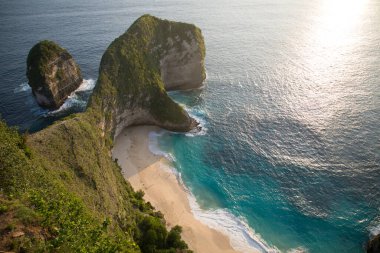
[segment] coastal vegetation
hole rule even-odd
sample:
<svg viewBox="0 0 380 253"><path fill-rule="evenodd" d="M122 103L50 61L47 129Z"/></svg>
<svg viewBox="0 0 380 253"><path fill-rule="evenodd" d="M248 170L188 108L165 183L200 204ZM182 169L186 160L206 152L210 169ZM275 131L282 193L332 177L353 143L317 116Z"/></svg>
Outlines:
<svg viewBox="0 0 380 253"><path fill-rule="evenodd" d="M5 250L32 252L51 251L70 252L171 252L175 249L186 253L187 246L178 235L180 231L177 226L168 232L161 213L155 211L151 205L143 200L142 192L135 192L129 184L122 176L118 165L110 159L105 159L108 155L108 151L99 141L97 145L91 141L78 145L71 146L71 138L77 134L90 134L88 127L71 118L59 123L65 128L72 130L77 127L76 133L72 133L59 144L60 148L68 144L66 149L57 149L57 146L46 146L42 149L30 148L34 142L41 142L41 146L54 144L54 140L45 143L41 138L50 138L51 134L58 134L54 131L41 136L28 143L28 136L21 136L16 129L7 127L4 122L0 122L0 177L5 180L0 181L1 192L0 197L0 232L1 236L0 249ZM80 149L93 144L93 151L100 157L100 161L90 162L93 154L79 153ZM65 123L72 120L80 125ZM41 151L47 152L41 156Z"/></svg>
<svg viewBox="0 0 380 253"><path fill-rule="evenodd" d="M134 23L128 31L112 43L102 57L98 80L86 112L71 115L36 133L20 135L16 129L10 128L1 120L0 127L0 250L26 252L150 252L190 252L187 245L181 238L181 229L178 225L168 229L162 213L156 211L152 205L143 199L144 192L136 192L123 177L120 167L111 157L112 142L118 129L134 124L155 124L172 130L185 131L195 127L196 123L181 106L172 101L165 91L165 85L161 79L159 69L160 55L170 48L163 50L155 50L157 43L165 45L168 34L174 38L180 35L181 39L201 40L198 45L204 45L199 29L192 25L161 20L146 14ZM59 54L59 50L44 49L47 41L40 44L43 51L32 49L27 64L41 64L32 60L34 54L46 53L48 58L53 54Z"/></svg>

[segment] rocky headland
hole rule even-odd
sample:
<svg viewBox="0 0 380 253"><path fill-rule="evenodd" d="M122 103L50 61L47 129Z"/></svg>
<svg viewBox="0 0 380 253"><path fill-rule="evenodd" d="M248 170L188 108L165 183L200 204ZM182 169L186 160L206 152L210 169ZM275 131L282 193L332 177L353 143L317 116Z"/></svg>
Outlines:
<svg viewBox="0 0 380 253"><path fill-rule="evenodd" d="M79 87L83 80L81 74L81 70L67 50L61 47L54 42L45 40L38 43L30 50L27 60L27 77L33 93L37 101L40 106L55 109L60 107L71 93Z"/></svg>
<svg viewBox="0 0 380 253"><path fill-rule="evenodd" d="M30 252L28 251L86 252L188 252L186 243L180 238L181 229L173 224L168 228L162 215L143 199L144 192L136 192L123 177L121 169L111 156L114 138L127 126L143 124L156 125L170 130L187 131L195 127L198 123L189 116L185 110L168 96L166 89L200 86L205 74L203 59L205 55L203 38L199 29L193 25L162 20L149 15L144 15L132 24L128 31L112 42L102 57L97 83L85 112L71 115L34 134L21 136L13 129L8 128L4 122L0 122L0 179L0 208L0 250ZM33 47L28 57L28 78L37 99L41 105L54 108L61 104L68 93L72 92L81 81L79 69L67 52L52 42L44 41ZM181 75L172 69L176 62L182 62L182 67L189 70ZM60 80L67 80L68 87L61 84ZM182 76L174 86L175 76Z"/></svg>
<svg viewBox="0 0 380 253"><path fill-rule="evenodd" d="M205 76L204 62L205 52L204 40L199 28L190 24L162 20L150 15L144 15L132 24L128 31L112 42L102 57L97 84L89 103L89 110L97 112L97 122L105 134L110 134L112 138L118 135L125 127L133 125L155 125L172 131L188 131L197 126L197 122L189 116L187 112L167 95L166 90L183 89L201 86Z"/></svg>

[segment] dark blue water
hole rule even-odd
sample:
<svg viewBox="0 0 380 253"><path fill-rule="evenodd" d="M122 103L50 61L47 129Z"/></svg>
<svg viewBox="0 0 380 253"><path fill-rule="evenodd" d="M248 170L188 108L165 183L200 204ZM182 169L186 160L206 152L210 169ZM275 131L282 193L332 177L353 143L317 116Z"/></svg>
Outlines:
<svg viewBox="0 0 380 253"><path fill-rule="evenodd" d="M202 208L219 215L222 211L232 214L247 224L268 246L285 252L296 248L314 252L362 252L364 244L370 234L380 230L380 31L380 2L373 0L319 0L311 1L293 0L189 1L166 0L162 1L21 1L0 1L0 112L8 123L26 129L36 129L54 120L63 114L50 115L37 106L25 84L25 63L28 51L38 40L53 39L70 51L81 67L85 80L96 79L101 55L112 40L125 31L136 18L145 13L171 19L194 23L203 29L207 49L206 64L208 75L205 88L197 91L172 93L173 97L187 106L191 113L203 121L204 131L196 136L165 133L159 139L160 147L175 157L174 165ZM86 90L76 94L74 106L69 106L62 114L82 110L90 91ZM227 217L215 215L216 220Z"/></svg>

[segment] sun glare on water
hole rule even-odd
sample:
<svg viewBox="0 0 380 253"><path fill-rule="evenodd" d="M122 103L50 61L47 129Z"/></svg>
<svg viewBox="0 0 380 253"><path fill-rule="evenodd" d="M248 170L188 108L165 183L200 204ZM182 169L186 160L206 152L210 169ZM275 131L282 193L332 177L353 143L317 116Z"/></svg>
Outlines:
<svg viewBox="0 0 380 253"><path fill-rule="evenodd" d="M360 58L361 47L364 39L362 31L365 23L366 14L369 0L321 0L319 5L317 5L308 28L304 33L303 39L300 43L302 48L300 55L303 60L303 66L307 80L296 93L298 103L295 103L296 110L309 124L321 126L332 124L345 106L347 94L354 92L353 86L346 85L349 76L357 75L357 59Z"/></svg>
<svg viewBox="0 0 380 253"><path fill-rule="evenodd" d="M314 32L318 41L322 47L327 47L327 48L343 46L347 45L355 41L358 37L358 31L367 6L368 0L323 0L321 4L314 28Z"/></svg>

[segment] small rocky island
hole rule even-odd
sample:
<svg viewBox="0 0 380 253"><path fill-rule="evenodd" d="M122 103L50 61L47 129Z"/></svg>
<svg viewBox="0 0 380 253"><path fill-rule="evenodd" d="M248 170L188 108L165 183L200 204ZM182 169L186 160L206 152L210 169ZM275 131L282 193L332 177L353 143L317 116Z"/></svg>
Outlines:
<svg viewBox="0 0 380 253"><path fill-rule="evenodd" d="M30 50L27 60L27 77L33 93L37 101L40 106L52 109L56 109L60 107L71 93L79 87L83 80L80 69L72 57L67 50L61 47L54 42L45 40L38 43Z"/></svg>

